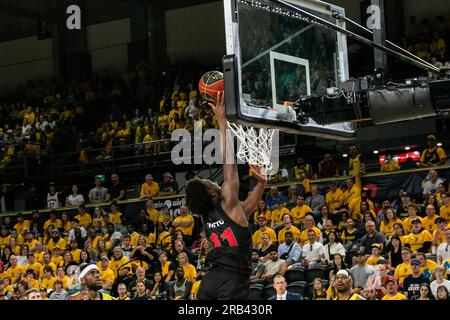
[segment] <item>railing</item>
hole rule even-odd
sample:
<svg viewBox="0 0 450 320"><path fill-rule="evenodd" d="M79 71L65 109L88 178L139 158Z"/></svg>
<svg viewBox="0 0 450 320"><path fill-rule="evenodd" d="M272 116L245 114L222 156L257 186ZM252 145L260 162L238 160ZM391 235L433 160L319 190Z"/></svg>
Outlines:
<svg viewBox="0 0 450 320"><path fill-rule="evenodd" d="M379 178L388 178L392 176L401 175L407 176L410 174L419 174L426 175L426 172L430 170L430 168L418 168L414 169L385 173L375 173L362 176L363 183L370 182ZM117 203L126 207L130 206L134 206L136 210L139 208L144 208L147 199L134 198L120 201ZM327 186L330 181L342 181L350 177L336 177L334 178L328 178L313 180L309 181L312 185ZM159 202L163 203L169 200L180 198L184 198L184 195L180 193L176 195L160 197L158 196L152 198L155 202ZM447 178L450 178L450 165L444 165L442 166L431 167L434 170L439 170L439 172L444 174ZM295 181L289 181L289 182L274 184L268 184L267 189L273 186L275 186L282 189L299 183ZM112 202L107 202L103 203L86 204L87 209L93 208L98 206L103 207L109 206ZM63 208L54 209L58 212L74 212L78 209L74 207L67 207ZM6 213L1 213L0 216L13 216L18 214L20 212L8 212ZM45 208L38 211L42 214L47 214L52 210ZM33 211L20 211L26 215L30 215ZM128 208L124 208L123 212L128 211Z"/></svg>

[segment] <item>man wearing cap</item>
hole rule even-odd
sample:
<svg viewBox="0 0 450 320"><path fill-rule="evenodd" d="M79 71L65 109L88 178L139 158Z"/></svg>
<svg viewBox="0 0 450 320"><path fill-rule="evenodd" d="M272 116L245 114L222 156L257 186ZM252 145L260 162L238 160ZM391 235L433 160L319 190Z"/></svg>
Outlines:
<svg viewBox="0 0 450 320"><path fill-rule="evenodd" d="M116 300L108 294L100 292L100 289L102 289L102 281L100 272L97 266L93 264L89 264L81 272L79 276L79 281L82 286L82 290L68 297L68 300Z"/></svg>
<svg viewBox="0 0 450 320"><path fill-rule="evenodd" d="M159 194L159 186L154 180L153 182L153 177L150 173L145 176L145 182L141 185L140 194L140 198L142 199L151 198Z"/></svg>
<svg viewBox="0 0 450 320"><path fill-rule="evenodd" d="M258 217L258 224L260 228L254 233L252 237L253 243L253 247L259 249L260 249L262 244L261 240L262 236L264 233L268 234L270 239L273 243L277 243L277 237L275 232L272 228L268 227L267 226L267 222L268 220L266 215L261 213Z"/></svg>
<svg viewBox="0 0 450 320"><path fill-rule="evenodd" d="M422 228L421 221L420 219L416 219L412 221L412 232L408 234L405 240L405 245L407 245L411 248L411 252L422 252L426 253L430 252L432 241L432 237L430 233L426 230Z"/></svg>
<svg viewBox="0 0 450 320"><path fill-rule="evenodd" d="M355 256L357 264L354 265L350 270L351 273L353 277L353 287L356 288L362 289L365 285L370 277L374 275L375 271L374 267L366 263L366 257L364 253L360 252L358 252Z"/></svg>
<svg viewBox="0 0 450 320"><path fill-rule="evenodd" d="M447 156L443 148L439 147L437 147L436 139L435 135L429 135L427 136L428 148L424 150L423 149L420 160L420 165L423 167L428 167L440 165L444 164L446 160Z"/></svg>
<svg viewBox="0 0 450 320"><path fill-rule="evenodd" d="M412 274L406 277L403 283L402 287L404 293L407 293L408 300L416 300L420 295L420 286L423 282L429 284L429 279L421 273L420 268L420 260L415 258L414 257L411 261Z"/></svg>
<svg viewBox="0 0 450 320"><path fill-rule="evenodd" d="M389 277L386 283L386 287L388 292L382 299L383 300L407 300L407 297L403 294L398 292L398 288L396 280L392 277L388 276Z"/></svg>
<svg viewBox="0 0 450 320"><path fill-rule="evenodd" d="M64 250L67 248L67 244L64 238L61 237L58 229L53 229L51 233L51 238L48 243L47 246L47 250L52 251L53 251L54 247L58 246L59 248Z"/></svg>
<svg viewBox="0 0 450 320"><path fill-rule="evenodd" d="M101 276L102 285L104 292L110 293L116 277L114 273L114 271L109 268L109 263L110 261L106 255L104 255L101 259L100 263L100 267L99 271Z"/></svg>
<svg viewBox="0 0 450 320"><path fill-rule="evenodd" d="M365 298L356 293L353 292L353 277L351 273L345 269L340 269L337 273L335 277L335 285L337 292L337 296L332 300L365 300Z"/></svg>
<svg viewBox="0 0 450 320"><path fill-rule="evenodd" d="M159 195L164 196L173 195L177 193L178 191L178 184L171 174L172 173L167 172L163 174L163 183L162 181L159 187L160 191Z"/></svg>

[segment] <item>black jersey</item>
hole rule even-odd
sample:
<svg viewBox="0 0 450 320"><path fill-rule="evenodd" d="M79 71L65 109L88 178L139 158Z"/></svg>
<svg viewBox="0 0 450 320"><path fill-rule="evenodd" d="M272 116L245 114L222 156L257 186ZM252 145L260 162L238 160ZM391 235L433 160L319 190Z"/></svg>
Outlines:
<svg viewBox="0 0 450 320"><path fill-rule="evenodd" d="M252 247L251 226L245 227L239 225L230 218L219 203L209 214L205 222L205 229L207 238L211 241L214 247L209 256L210 262L213 268L224 269L230 271L251 275L251 253Z"/></svg>

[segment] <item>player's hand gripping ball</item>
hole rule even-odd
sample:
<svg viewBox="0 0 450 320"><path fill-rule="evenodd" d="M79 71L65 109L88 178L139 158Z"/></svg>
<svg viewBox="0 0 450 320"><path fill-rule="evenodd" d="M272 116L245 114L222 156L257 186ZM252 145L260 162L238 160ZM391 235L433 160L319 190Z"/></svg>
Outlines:
<svg viewBox="0 0 450 320"><path fill-rule="evenodd" d="M216 103L217 93L224 91L224 80L223 73L216 71L209 71L204 74L201 78L199 82L199 88L200 96L206 101Z"/></svg>

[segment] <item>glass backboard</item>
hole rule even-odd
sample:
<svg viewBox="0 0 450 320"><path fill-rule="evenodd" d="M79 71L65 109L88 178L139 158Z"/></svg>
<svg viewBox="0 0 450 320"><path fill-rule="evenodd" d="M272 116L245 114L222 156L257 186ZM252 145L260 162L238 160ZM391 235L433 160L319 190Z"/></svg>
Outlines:
<svg viewBox="0 0 450 320"><path fill-rule="evenodd" d="M306 19L294 11L273 1L263 0L258 1L246 0L224 0L227 46L227 55L224 60L225 87L227 102L227 114L231 121L249 125L264 127L278 127L281 131L298 134L305 134L336 139L351 139L354 134L353 124L348 122L334 122L328 116L326 124L320 119L302 116L293 107L296 101L308 96L326 94L327 88L338 87L340 82L347 80L348 76L346 41L345 36ZM344 9L318 1L302 0L291 0L287 2L300 6L307 11L342 27L343 25L333 17L332 12L336 11L345 16Z"/></svg>

